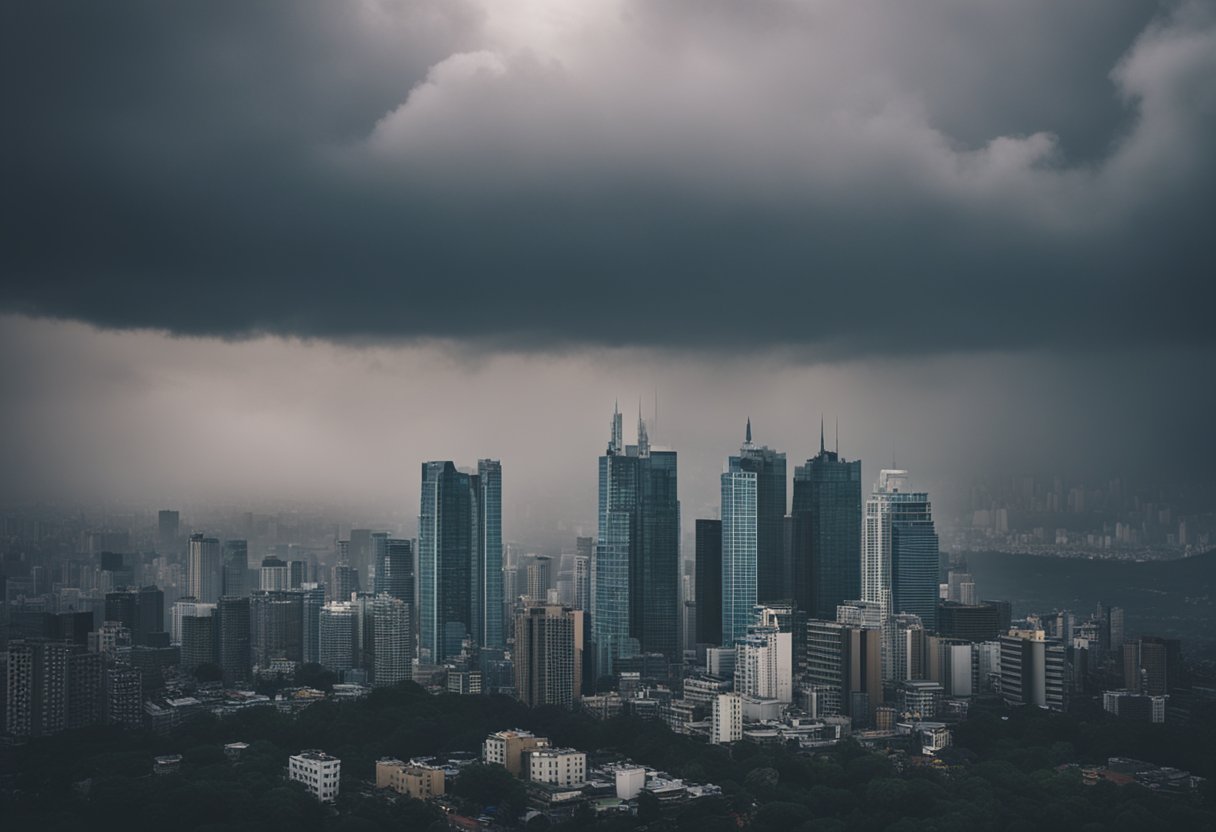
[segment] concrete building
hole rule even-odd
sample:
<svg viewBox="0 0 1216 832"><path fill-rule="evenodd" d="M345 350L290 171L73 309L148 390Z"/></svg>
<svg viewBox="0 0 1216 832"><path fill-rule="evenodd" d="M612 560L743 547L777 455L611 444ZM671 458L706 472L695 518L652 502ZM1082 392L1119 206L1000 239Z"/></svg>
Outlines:
<svg viewBox="0 0 1216 832"><path fill-rule="evenodd" d="M538 737L529 732L517 729L497 732L488 736L483 744L483 760L487 763L501 765L516 777L520 777L523 771L523 753L532 749L549 747L548 738Z"/></svg>
<svg viewBox="0 0 1216 832"><path fill-rule="evenodd" d="M742 699L737 693L719 694L713 701L711 724L710 742L714 744L722 744L733 743L743 738L743 704Z"/></svg>
<svg viewBox="0 0 1216 832"><path fill-rule="evenodd" d="M614 769L616 798L624 800L632 800L636 798L645 786L646 780L645 768L631 766L619 766Z"/></svg>
<svg viewBox="0 0 1216 832"><path fill-rule="evenodd" d="M1010 706L1035 705L1057 711L1064 711L1066 704L1065 692L1067 662L1065 648L1061 644L1047 642L1042 630L1012 629L999 640L1001 645L1000 672L1001 695Z"/></svg>
<svg viewBox="0 0 1216 832"><path fill-rule="evenodd" d="M532 782L551 784L566 787L581 786L586 780L586 756L584 752L569 748L551 748L546 747L532 749L523 753L523 758L526 762L527 779Z"/></svg>
<svg viewBox="0 0 1216 832"><path fill-rule="evenodd" d="M744 638L736 643L735 692L745 695L763 699L771 699L781 703L793 703L793 653L792 634L769 627L752 627Z"/></svg>
<svg viewBox="0 0 1216 832"><path fill-rule="evenodd" d="M517 698L529 706L552 705L570 707L582 696L584 612L559 605L531 606L516 617L514 665Z"/></svg>
<svg viewBox="0 0 1216 832"><path fill-rule="evenodd" d="M397 792L415 799L424 800L443 795L445 791L445 774L443 768L415 761L405 763L399 760L386 758L376 762L376 788L390 788Z"/></svg>
<svg viewBox="0 0 1216 832"><path fill-rule="evenodd" d="M337 758L317 750L306 750L289 758L288 776L291 780L303 783L316 798L323 802L334 802L338 796L340 785L341 761Z"/></svg>

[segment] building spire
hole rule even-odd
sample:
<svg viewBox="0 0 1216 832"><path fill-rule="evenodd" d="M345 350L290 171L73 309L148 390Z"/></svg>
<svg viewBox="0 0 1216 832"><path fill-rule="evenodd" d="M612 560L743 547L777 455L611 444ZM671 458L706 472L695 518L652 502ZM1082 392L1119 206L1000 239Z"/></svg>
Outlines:
<svg viewBox="0 0 1216 832"><path fill-rule="evenodd" d="M623 449L622 424L622 419L619 409L619 400L614 403L614 411L611 423L611 436L608 448L609 455L613 455L621 453Z"/></svg>
<svg viewBox="0 0 1216 832"><path fill-rule="evenodd" d="M745 436L745 442L750 445L752 442L752 431L751 426L750 417L748 417L746 425Z"/></svg>
<svg viewBox="0 0 1216 832"><path fill-rule="evenodd" d="M821 435L820 452L822 455L825 451L824 428L824 417L821 411Z"/></svg>
<svg viewBox="0 0 1216 832"><path fill-rule="evenodd" d="M836 419L835 442L835 451L838 457L839 455L839 418L837 414Z"/></svg>

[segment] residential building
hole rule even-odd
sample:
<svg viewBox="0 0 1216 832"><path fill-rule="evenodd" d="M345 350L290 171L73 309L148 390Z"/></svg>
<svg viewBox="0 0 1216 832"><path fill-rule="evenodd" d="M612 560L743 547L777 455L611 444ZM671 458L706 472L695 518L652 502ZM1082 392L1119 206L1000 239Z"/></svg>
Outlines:
<svg viewBox="0 0 1216 832"><path fill-rule="evenodd" d="M571 707L582 695L583 633L583 611L557 605L531 606L516 617L514 663L517 697L529 706L552 705Z"/></svg>
<svg viewBox="0 0 1216 832"><path fill-rule="evenodd" d="M488 736L483 744L483 762L501 765L514 776L520 777L523 770L523 753L536 748L549 747L548 738L538 737L529 732L517 729L497 732Z"/></svg>
<svg viewBox="0 0 1216 832"><path fill-rule="evenodd" d="M524 752L523 758L526 762L527 779L532 782L551 784L566 787L580 786L586 782L586 754L575 749L565 748L539 747Z"/></svg>
<svg viewBox="0 0 1216 832"><path fill-rule="evenodd" d="M186 594L202 603L215 603L221 595L222 585L222 567L220 543L218 539L206 537L200 533L190 535L187 556Z"/></svg>
<svg viewBox="0 0 1216 832"><path fill-rule="evenodd" d="M340 786L341 760L318 750L306 750L289 758L288 776L291 780L303 783L316 798L323 802L335 802L339 793Z"/></svg>
<svg viewBox="0 0 1216 832"><path fill-rule="evenodd" d="M711 729L709 741L714 744L727 744L741 740L743 735L743 704L742 699L738 694L732 693L719 694L712 702Z"/></svg>
<svg viewBox="0 0 1216 832"><path fill-rule="evenodd" d="M442 767L415 761L407 763L394 759L382 759L376 762L376 788L390 788L397 792L419 800L428 800L434 797L442 796L445 792L445 773Z"/></svg>

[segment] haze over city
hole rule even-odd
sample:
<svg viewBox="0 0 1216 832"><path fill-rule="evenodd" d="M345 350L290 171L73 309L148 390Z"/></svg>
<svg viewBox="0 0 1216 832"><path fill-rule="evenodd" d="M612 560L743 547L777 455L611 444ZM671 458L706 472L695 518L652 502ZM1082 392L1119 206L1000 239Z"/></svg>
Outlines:
<svg viewBox="0 0 1216 832"><path fill-rule="evenodd" d="M22 829L542 832L1206 829L1216 827L1216 325L1216 0L582 0L270 0L179 3L12 0L0 23L0 387L0 816Z"/></svg>

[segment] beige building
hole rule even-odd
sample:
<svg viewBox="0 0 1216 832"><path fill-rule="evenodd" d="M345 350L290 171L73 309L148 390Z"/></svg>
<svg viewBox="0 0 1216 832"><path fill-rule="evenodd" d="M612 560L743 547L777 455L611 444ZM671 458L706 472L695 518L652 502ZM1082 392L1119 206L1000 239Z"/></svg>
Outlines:
<svg viewBox="0 0 1216 832"><path fill-rule="evenodd" d="M376 788L390 788L397 792L416 799L424 800L445 794L445 775L441 768L412 761L407 763L394 759L381 759L376 763Z"/></svg>
<svg viewBox="0 0 1216 832"><path fill-rule="evenodd" d="M501 765L516 777L521 777L523 772L523 752L533 749L549 747L548 738L537 737L529 732L520 730L509 730L497 732L487 737L483 744L483 761Z"/></svg>

